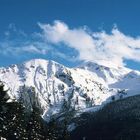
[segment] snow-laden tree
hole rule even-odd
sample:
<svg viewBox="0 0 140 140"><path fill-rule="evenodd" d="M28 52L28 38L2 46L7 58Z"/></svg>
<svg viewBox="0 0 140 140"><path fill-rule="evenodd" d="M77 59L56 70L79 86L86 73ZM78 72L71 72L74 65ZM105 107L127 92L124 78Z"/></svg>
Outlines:
<svg viewBox="0 0 140 140"><path fill-rule="evenodd" d="M6 90L5 92L4 90L4 86L1 82L0 87L0 138L2 137L7 139L8 140L46 140L44 122L42 118L41 118L39 109L37 108L35 103L32 100L32 104L30 112L23 106L23 103L15 101L10 101L9 103L9 97ZM22 94L26 94L28 93L24 93Z"/></svg>
<svg viewBox="0 0 140 140"><path fill-rule="evenodd" d="M1 82L0 85L0 137L3 137L9 140L13 139L16 140L22 139L23 140L27 139L26 127L25 118L26 120L25 110L21 103L15 102L9 102L9 97L7 93L8 92L4 90L4 86Z"/></svg>

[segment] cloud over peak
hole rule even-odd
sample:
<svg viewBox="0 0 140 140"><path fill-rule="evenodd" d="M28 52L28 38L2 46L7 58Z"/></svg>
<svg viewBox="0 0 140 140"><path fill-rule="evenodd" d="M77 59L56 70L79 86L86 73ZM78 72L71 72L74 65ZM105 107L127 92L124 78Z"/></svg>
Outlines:
<svg viewBox="0 0 140 140"><path fill-rule="evenodd" d="M13 55L17 57L22 57L28 54L32 57L34 55L42 56L48 58L57 59L80 62L77 60L88 61L92 61L103 64L108 65L122 66L126 64L124 64L124 60L130 60L140 62L140 37L134 37L126 35L120 31L116 26L112 29L110 33L103 31L98 32L94 32L88 29L85 26L76 28L70 28L66 23L57 20L52 23L54 24L48 24L38 23L41 32L35 32L31 35L24 33L24 31L17 29L14 24L10 24L7 31L5 33L6 40L0 42L0 54L5 55Z"/></svg>
<svg viewBox="0 0 140 140"><path fill-rule="evenodd" d="M49 43L56 46L61 44L65 44L64 47L69 47L74 49L78 51L79 53L80 54L76 57L80 60L86 60L99 62L103 62L103 61L115 63L115 64L120 66L124 65L124 59L128 59L136 61L140 61L140 38L138 37L136 38L128 36L119 31L118 28L114 27L111 32L110 34L106 33L105 31L97 32L91 32L89 33L84 27L72 29L68 27L68 25L63 22L59 21L54 21L53 25L49 24L43 24L39 23L39 27L43 30L42 31L41 35L45 42L49 44Z"/></svg>

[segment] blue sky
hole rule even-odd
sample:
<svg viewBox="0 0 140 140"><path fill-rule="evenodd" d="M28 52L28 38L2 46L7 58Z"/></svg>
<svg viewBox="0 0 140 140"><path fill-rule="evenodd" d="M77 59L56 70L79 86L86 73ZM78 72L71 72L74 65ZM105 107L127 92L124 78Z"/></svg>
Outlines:
<svg viewBox="0 0 140 140"><path fill-rule="evenodd" d="M139 17L140 10L139 6L140 2L139 0L58 0L0 0L0 66L5 66L14 63L20 63L26 60L34 58L39 58L52 59L70 67L78 65L81 61L88 60L97 61L102 59L109 60L120 65L124 65L124 63L131 68L140 70L140 45L139 41L140 31L140 15ZM113 46L115 48L110 48Z"/></svg>

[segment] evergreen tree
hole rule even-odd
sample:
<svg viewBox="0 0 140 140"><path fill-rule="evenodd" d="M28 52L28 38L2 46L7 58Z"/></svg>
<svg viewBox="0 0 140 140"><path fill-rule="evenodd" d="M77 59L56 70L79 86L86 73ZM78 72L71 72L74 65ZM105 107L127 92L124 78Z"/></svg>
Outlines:
<svg viewBox="0 0 140 140"><path fill-rule="evenodd" d="M58 140L60 138L61 134L59 127L59 126L56 120L52 118L51 121L47 124L47 128L46 135L47 133L46 139L49 140Z"/></svg>
<svg viewBox="0 0 140 140"><path fill-rule="evenodd" d="M3 137L9 140L17 140L21 139L23 140L27 139L27 135L25 127L26 127L25 120L26 116L25 115L24 108L20 103L16 102L8 102L9 98L7 91L4 91L4 86L1 82L0 85L0 137Z"/></svg>
<svg viewBox="0 0 140 140"><path fill-rule="evenodd" d="M33 105L32 109L33 107L33 109L30 115L29 120L27 126L27 128L28 138L32 140L45 140L45 129L44 122L40 115L39 109L35 106Z"/></svg>
<svg viewBox="0 0 140 140"><path fill-rule="evenodd" d="M40 115L41 114L40 103L39 105L38 95L35 91L35 88L33 87L28 87L24 85L24 86L20 88L20 93L21 97L20 98L20 102L24 102L23 103L26 107L28 112L28 116L26 125L27 125L26 129L27 131L28 139L35 140L45 140L45 125L44 125L45 123L43 119L42 119Z"/></svg>

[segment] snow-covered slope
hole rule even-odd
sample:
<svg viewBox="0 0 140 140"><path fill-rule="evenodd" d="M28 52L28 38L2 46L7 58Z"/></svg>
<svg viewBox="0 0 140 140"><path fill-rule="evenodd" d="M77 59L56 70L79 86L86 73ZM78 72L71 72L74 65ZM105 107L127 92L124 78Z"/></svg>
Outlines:
<svg viewBox="0 0 140 140"><path fill-rule="evenodd" d="M103 79L104 82L108 85L114 83L119 80L131 71L130 69L123 67L118 67L116 66L115 68L114 64L112 68L111 65L107 66L102 65L104 64L101 65L100 63L100 65L96 63L92 62L86 62L80 66L80 68L90 71L94 74L95 74L102 79Z"/></svg>
<svg viewBox="0 0 140 140"><path fill-rule="evenodd" d="M76 68L68 68L64 66L53 61L49 61L41 59L34 59L18 65L12 65L6 68L0 68L0 81L4 82L9 89L9 93L11 98L15 98L23 101L27 108L31 109L32 104L35 103L40 109L45 120L50 119L50 116L58 114L64 111L69 109L73 109L78 111L82 111L87 110L90 108L96 108L96 107L112 100L121 98L129 96L140 93L140 72L130 70L124 67L109 67L105 66L92 62L87 62Z"/></svg>

